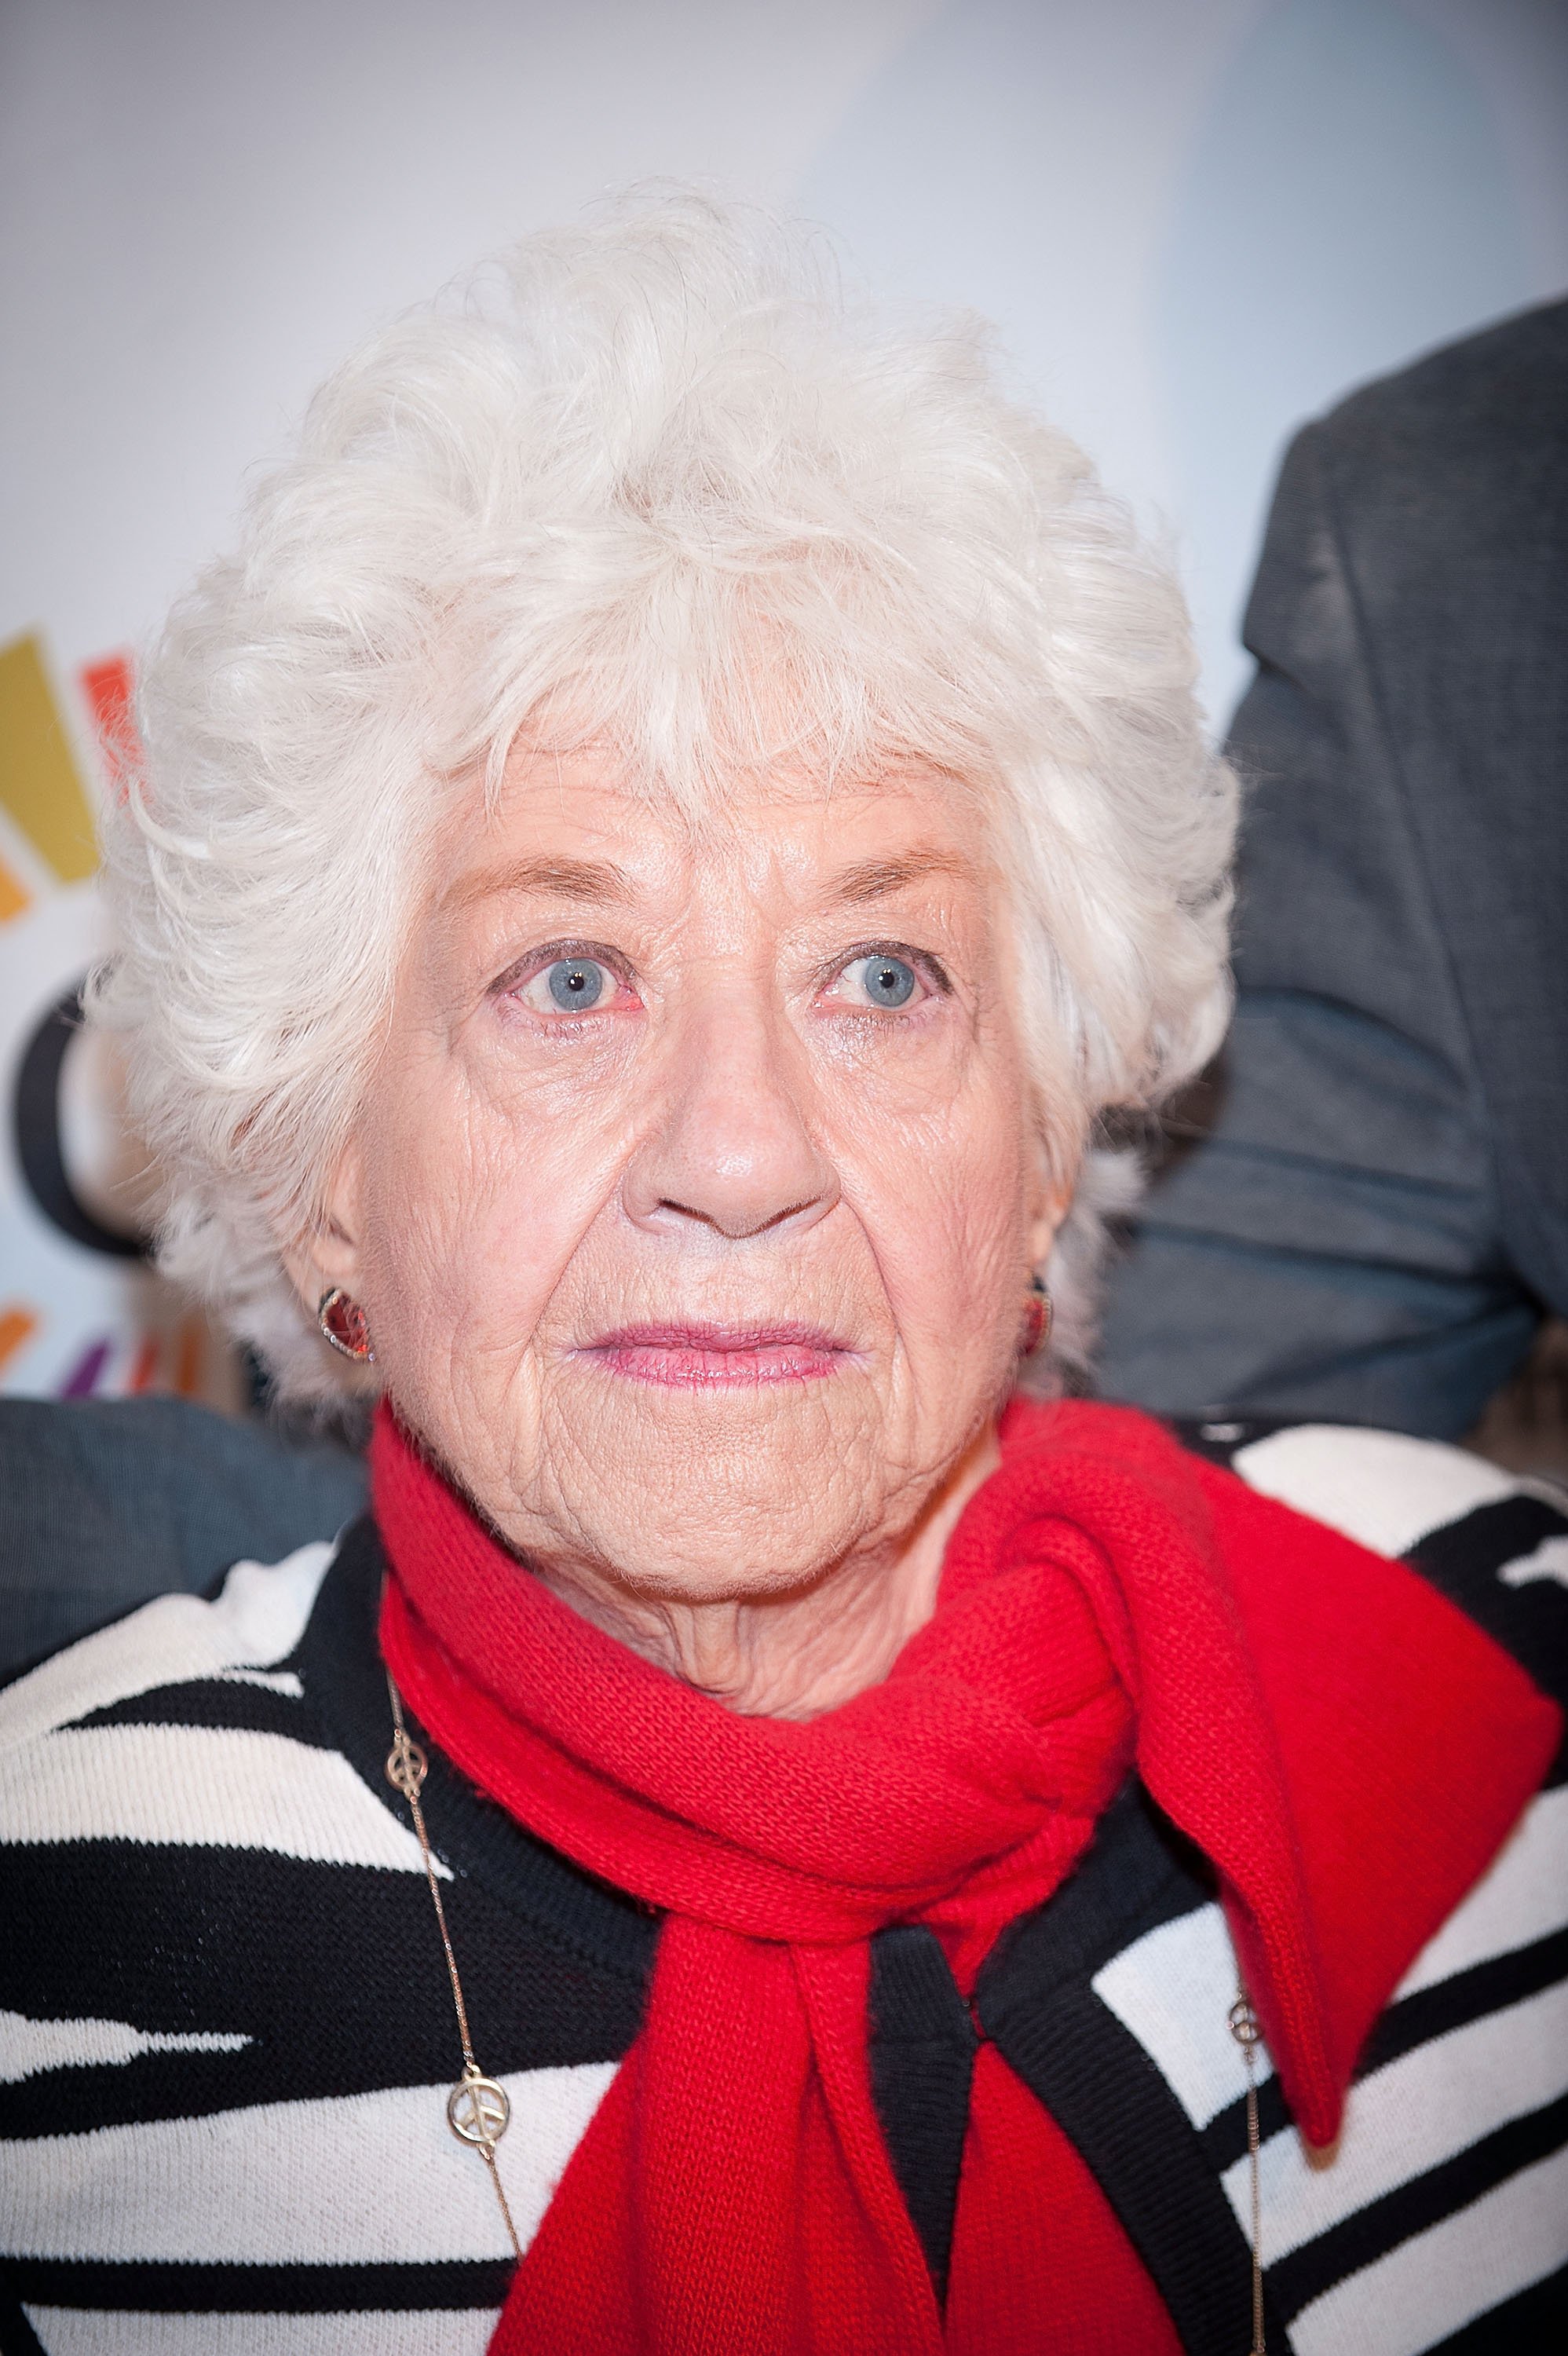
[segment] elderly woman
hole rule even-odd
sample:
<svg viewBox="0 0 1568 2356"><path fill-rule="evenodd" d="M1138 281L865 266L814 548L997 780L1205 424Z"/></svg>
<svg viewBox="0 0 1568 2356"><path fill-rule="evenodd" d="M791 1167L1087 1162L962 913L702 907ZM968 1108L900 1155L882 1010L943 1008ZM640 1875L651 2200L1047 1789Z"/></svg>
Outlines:
<svg viewBox="0 0 1568 2356"><path fill-rule="evenodd" d="M1201 744L1180 600L1072 446L1005 400L971 327L896 333L857 310L790 232L674 199L524 247L496 284L383 334L322 392L298 454L258 495L241 547L178 610L145 684L146 766L112 825L123 952L98 990L172 1191L164 1249L295 1395L374 1395L373 1516L269 1569L242 1562L211 1601L167 1596L36 1670L4 1704L9 2032L1 2210L15 2346L59 2351L611 2351L611 2356L1058 2356L1295 2346L1304 2356L1547 2345L1563 2239L1563 1795L1536 1801L1561 1725L1540 1689L1568 1527L1544 1500L1448 1451L1360 1434L1210 1432L1201 1453L1130 1411L1013 1394L1047 1333L1081 1351L1093 1229L1085 1155L1104 1111L1148 1106L1206 1057L1220 1033L1231 784Z"/></svg>

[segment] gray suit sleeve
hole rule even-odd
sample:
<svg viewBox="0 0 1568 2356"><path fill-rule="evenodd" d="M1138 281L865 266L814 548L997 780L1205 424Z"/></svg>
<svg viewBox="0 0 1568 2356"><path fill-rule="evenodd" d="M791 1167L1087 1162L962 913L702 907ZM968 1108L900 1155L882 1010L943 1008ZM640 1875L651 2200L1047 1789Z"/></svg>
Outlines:
<svg viewBox="0 0 1568 2356"><path fill-rule="evenodd" d="M330 1538L364 1507L365 1472L361 1459L323 1440L293 1443L258 1419L230 1419L183 1400L156 1397L109 1401L62 1402L20 1398L0 1398L0 1684L24 1665L163 1591L206 1591L239 1558L274 1561L312 1539Z"/></svg>
<svg viewBox="0 0 1568 2356"><path fill-rule="evenodd" d="M1455 983L1411 830L1334 513L1331 427L1301 434L1285 461L1244 632L1259 668L1234 721L1230 750L1245 787L1235 947L1237 1014L1216 1076L1216 1110L1207 1134L1172 1157L1152 1187L1128 1253L1111 1276L1099 1387L1166 1414L1328 1418L1452 1438L1466 1430L1529 1349L1539 1314L1504 1256L1488 1136Z"/></svg>

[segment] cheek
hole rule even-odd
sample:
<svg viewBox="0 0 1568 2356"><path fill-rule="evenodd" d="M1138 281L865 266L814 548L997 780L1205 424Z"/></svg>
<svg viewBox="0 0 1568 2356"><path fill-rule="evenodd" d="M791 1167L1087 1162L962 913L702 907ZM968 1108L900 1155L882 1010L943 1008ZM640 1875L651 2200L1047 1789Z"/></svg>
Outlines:
<svg viewBox="0 0 1568 2356"><path fill-rule="evenodd" d="M393 1379L397 1358L449 1354L501 1379L517 1365L567 1264L617 1182L624 1151L620 1125L576 1106L574 1118L554 1103L552 1088L480 1087L457 1058L414 1061L389 1080L364 1131L362 1191L368 1311L378 1336L388 1333Z"/></svg>
<svg viewBox="0 0 1568 2356"><path fill-rule="evenodd" d="M965 1361L1010 1360L1019 1312L1020 1273L1027 1257L1029 1209L1026 1111L1021 1074L1010 1055L976 1063L953 1095L893 1102L864 1096L844 1107L845 1191L870 1241L905 1349L921 1364L953 1367Z"/></svg>

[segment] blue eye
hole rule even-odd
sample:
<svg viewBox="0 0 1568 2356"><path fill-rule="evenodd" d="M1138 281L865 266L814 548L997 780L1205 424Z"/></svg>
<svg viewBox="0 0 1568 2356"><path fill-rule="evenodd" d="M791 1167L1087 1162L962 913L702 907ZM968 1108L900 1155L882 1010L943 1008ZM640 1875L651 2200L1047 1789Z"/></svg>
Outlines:
<svg viewBox="0 0 1568 2356"><path fill-rule="evenodd" d="M618 975L601 959L584 953L556 957L539 968L516 992L525 1005L540 1015L575 1014L609 1007L614 1001L620 986Z"/></svg>
<svg viewBox="0 0 1568 2356"><path fill-rule="evenodd" d="M876 953L856 960L847 970L846 977L858 986L867 1004L884 1009L896 1009L905 1005L914 993L917 977L913 969L903 959L886 953Z"/></svg>
<svg viewBox="0 0 1568 2356"><path fill-rule="evenodd" d="M606 969L595 960L584 958L558 959L546 969L547 985L550 997L556 1005L565 1011L578 1011L593 1006L603 993Z"/></svg>

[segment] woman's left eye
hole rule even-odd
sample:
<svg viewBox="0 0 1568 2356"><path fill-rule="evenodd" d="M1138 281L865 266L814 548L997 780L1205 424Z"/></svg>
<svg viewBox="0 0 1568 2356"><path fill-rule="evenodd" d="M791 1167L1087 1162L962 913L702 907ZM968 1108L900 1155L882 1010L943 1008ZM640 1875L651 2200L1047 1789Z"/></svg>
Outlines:
<svg viewBox="0 0 1568 2356"><path fill-rule="evenodd" d="M516 996L533 1012L549 1016L571 1015L610 1008L621 990L621 978L602 960L588 955L562 955L543 965L516 989Z"/></svg>
<svg viewBox="0 0 1568 2356"><path fill-rule="evenodd" d="M856 957L837 975L832 993L843 1002L886 1011L899 1011L927 994L921 974L912 962L891 952L879 951Z"/></svg>

